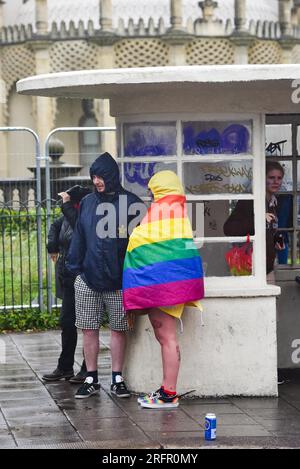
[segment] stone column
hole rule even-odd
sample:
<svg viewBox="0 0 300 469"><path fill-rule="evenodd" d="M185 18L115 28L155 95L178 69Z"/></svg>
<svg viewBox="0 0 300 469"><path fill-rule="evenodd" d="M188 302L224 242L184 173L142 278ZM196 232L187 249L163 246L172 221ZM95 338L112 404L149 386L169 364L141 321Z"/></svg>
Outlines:
<svg viewBox="0 0 300 469"><path fill-rule="evenodd" d="M235 12L234 17L235 31L240 33L241 32L245 32L247 31L246 24L246 0L235 0L234 11Z"/></svg>
<svg viewBox="0 0 300 469"><path fill-rule="evenodd" d="M192 39L187 33L185 27L183 26L182 13L182 0L170 0L170 20L171 26L162 39L164 41L168 44L169 48L169 65L177 66L180 65L186 65L186 43Z"/></svg>
<svg viewBox="0 0 300 469"><path fill-rule="evenodd" d="M113 27L112 0L99 0L99 5L100 17L99 21L100 25L100 31L98 36L94 38L94 42L98 45L98 69L110 69L115 68L115 60L114 45L118 38L115 33ZM115 126L115 120L110 115L110 111L109 100L97 99L94 102L94 109L98 125L101 126ZM111 132L103 132L101 138L101 150L110 152L112 155L116 155L115 135Z"/></svg>
<svg viewBox="0 0 300 469"><path fill-rule="evenodd" d="M54 114L53 98L43 97L36 97L35 105L36 115L36 129L41 141L42 149L45 142L47 136L54 126ZM31 46L35 54L36 64L36 75L51 73L49 50L51 43L46 41L34 41Z"/></svg>
<svg viewBox="0 0 300 469"><path fill-rule="evenodd" d="M3 78L2 71L2 50L0 47L0 127L3 127L7 125L6 113L7 111L7 101L6 84ZM0 169L0 178L8 177L8 155L7 151L8 151L7 133L3 132L0 132L0 146L2 155ZM6 3L2 0L0 0L0 28L4 27L3 26L3 5Z"/></svg>
<svg viewBox="0 0 300 469"><path fill-rule="evenodd" d="M4 24L3 13L3 6L5 3L5 1L1 0L0 1L0 28L2 28Z"/></svg>
<svg viewBox="0 0 300 469"><path fill-rule="evenodd" d="M6 117L7 109L7 101L6 84L3 78L2 71L2 50L0 50L0 127L4 127L7 126L7 115ZM8 157L9 159L8 152L8 137L7 132L0 132L0 143L1 153L0 178L9 177L8 170Z"/></svg>
<svg viewBox="0 0 300 469"><path fill-rule="evenodd" d="M98 67L101 69L110 69L115 68L115 64L114 41L104 41L98 45ZM115 120L110 114L110 103L108 99L95 99L94 102L94 107L95 113L97 120L99 126L115 126ZM101 150L110 152L112 155L116 155L115 134L112 132L104 132L101 136Z"/></svg>
<svg viewBox="0 0 300 469"><path fill-rule="evenodd" d="M292 26L291 22L292 18L292 0L278 0L279 12L279 19L282 36L282 37L289 36L292 34Z"/></svg>
<svg viewBox="0 0 300 469"><path fill-rule="evenodd" d="M171 25L171 30L182 30L182 0L170 0L170 9L171 15L170 19Z"/></svg>
<svg viewBox="0 0 300 469"><path fill-rule="evenodd" d="M102 32L111 32L113 28L112 21L112 0L100 0L99 6L100 8L100 27Z"/></svg>
<svg viewBox="0 0 300 469"><path fill-rule="evenodd" d="M35 0L35 18L36 34L40 40L35 40L31 43L31 47L35 54L36 66L36 74L46 74L51 72L49 50L51 43L47 40L48 30L48 4L47 0ZM42 148L48 134L54 126L53 99L44 97L35 97L36 129L41 141Z"/></svg>
<svg viewBox="0 0 300 469"><path fill-rule="evenodd" d="M291 11L291 21L293 26L299 26L300 22L300 3L295 3L295 4Z"/></svg>
<svg viewBox="0 0 300 469"><path fill-rule="evenodd" d="M99 0L99 5L100 17L99 21L100 25L100 31L98 35L92 40L99 46L98 51L99 51L98 58L98 66L100 69L105 68L114 68L115 63L114 56L114 45L117 39L115 32L113 31L112 16L112 0Z"/></svg>
<svg viewBox="0 0 300 469"><path fill-rule="evenodd" d="M295 45L295 41L293 40L285 39L280 42L282 50L282 54L281 63L284 64L289 64L293 63L293 49Z"/></svg>
<svg viewBox="0 0 300 469"><path fill-rule="evenodd" d="M246 0L235 0L234 7L234 22L235 28L231 38L234 44L235 48L235 64L248 64L248 51L249 47L253 40L251 36L247 27L246 4Z"/></svg>
<svg viewBox="0 0 300 469"><path fill-rule="evenodd" d="M48 9L47 0L35 0L35 8L36 26L36 30L38 35L46 35L48 32Z"/></svg>
<svg viewBox="0 0 300 469"><path fill-rule="evenodd" d="M280 24L281 34L280 44L282 48L282 63L287 64L292 63L292 52L296 41L293 37L292 20L292 16L293 0L278 0L279 10L279 20Z"/></svg>

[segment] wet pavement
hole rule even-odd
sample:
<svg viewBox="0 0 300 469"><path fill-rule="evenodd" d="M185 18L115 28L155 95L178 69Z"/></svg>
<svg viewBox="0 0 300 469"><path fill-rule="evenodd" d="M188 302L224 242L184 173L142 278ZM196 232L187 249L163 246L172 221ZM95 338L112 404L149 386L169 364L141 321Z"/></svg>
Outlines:
<svg viewBox="0 0 300 469"><path fill-rule="evenodd" d="M65 381L49 384L44 383L41 378L43 374L56 368L60 347L60 333L56 331L42 333L1 335L0 339L5 342L6 359L4 364L0 362L0 448L101 448L105 449L122 448L203 448L227 447L242 448L246 447L289 448L300 447L300 379L292 375L289 382L280 386L280 398L182 399L179 409L168 411L142 409L138 406L135 395L129 399L119 399L109 394L110 380L109 331L101 331L101 348L99 366L101 393L84 400L75 400L74 396L77 386ZM206 442L203 437L204 416L208 412L214 412L217 416L217 440L213 442ZM81 337L76 356L76 373L82 360Z"/></svg>

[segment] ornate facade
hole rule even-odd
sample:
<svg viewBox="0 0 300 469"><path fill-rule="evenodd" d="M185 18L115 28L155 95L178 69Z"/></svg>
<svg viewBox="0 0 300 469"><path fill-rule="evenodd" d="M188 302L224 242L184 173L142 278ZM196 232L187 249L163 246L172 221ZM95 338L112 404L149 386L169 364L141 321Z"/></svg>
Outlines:
<svg viewBox="0 0 300 469"><path fill-rule="evenodd" d="M37 132L43 142L51 129L60 126L112 125L107 102L98 100L94 102L18 96L15 91L16 80L35 74L88 69L180 65L197 65L247 63L251 64L300 63L300 0L293 0L180 0L63 0L0 0L1 39L0 56L1 101L0 126L26 125ZM24 136L20 141L14 136L0 132L1 159L0 164L0 177L23 177L29 175L27 168L33 161L34 146ZM70 163L79 163L86 167L90 161L84 155L104 149L115 151L112 137L104 133L99 141L94 134L80 140L76 134L62 136L66 149L64 160Z"/></svg>

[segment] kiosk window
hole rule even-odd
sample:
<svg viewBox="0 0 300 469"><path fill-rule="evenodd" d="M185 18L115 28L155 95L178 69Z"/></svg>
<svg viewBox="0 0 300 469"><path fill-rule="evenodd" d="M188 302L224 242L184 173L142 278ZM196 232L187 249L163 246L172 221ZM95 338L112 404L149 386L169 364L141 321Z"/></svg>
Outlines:
<svg viewBox="0 0 300 469"><path fill-rule="evenodd" d="M249 154L252 150L252 127L251 122L184 122L183 125L183 151L185 155L198 155L221 154Z"/></svg>
<svg viewBox="0 0 300 469"><path fill-rule="evenodd" d="M147 123L136 123L126 124L123 126L124 138L124 156L127 157L164 156L172 156L176 155L176 124L171 122L157 123L145 122Z"/></svg>
<svg viewBox="0 0 300 469"><path fill-rule="evenodd" d="M252 194L253 190L253 169L252 161L245 160L233 161L220 160L216 162L194 163L184 163L183 168L183 178L186 193L195 195L202 194Z"/></svg>
<svg viewBox="0 0 300 469"><path fill-rule="evenodd" d="M158 172L164 170L171 170L177 173L182 181L187 199L187 204L195 239L201 251L207 276L226 277L237 275L229 266L226 260L226 253L235 247L241 247L246 241L247 234L255 236L254 231L229 235L224 233L224 225L239 201L248 203L247 207L253 207L254 193L253 174L254 170L253 137L253 120L232 119L227 121L223 119L208 122L187 120L172 120L173 116L165 121L123 122L122 129L119 134L120 162L122 166L123 182L125 188L134 192L148 203L147 188L149 179ZM255 274L251 267L240 275L250 275ZM252 208L249 216L253 225L254 216ZM252 253L254 244L252 239L248 246Z"/></svg>
<svg viewBox="0 0 300 469"><path fill-rule="evenodd" d="M285 173L282 185L277 197L278 228L283 236L285 245L284 251L278 251L276 257L280 268L287 266L299 267L300 263L299 245L300 233L300 207L299 203L300 195L300 119L299 115L269 115L266 120L266 159L279 162L284 169Z"/></svg>

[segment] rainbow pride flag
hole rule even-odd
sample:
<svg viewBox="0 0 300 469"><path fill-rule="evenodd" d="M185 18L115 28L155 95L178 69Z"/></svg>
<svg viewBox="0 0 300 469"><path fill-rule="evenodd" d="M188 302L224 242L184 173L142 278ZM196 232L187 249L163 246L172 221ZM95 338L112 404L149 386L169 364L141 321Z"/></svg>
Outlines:
<svg viewBox="0 0 300 469"><path fill-rule="evenodd" d="M194 242L191 225L186 213L186 196L173 194L164 196L152 204L140 225L134 229L129 241L124 265L123 282L123 298L125 310L141 309L155 307L169 306L188 303L199 300L204 297L204 288L202 262Z"/></svg>

